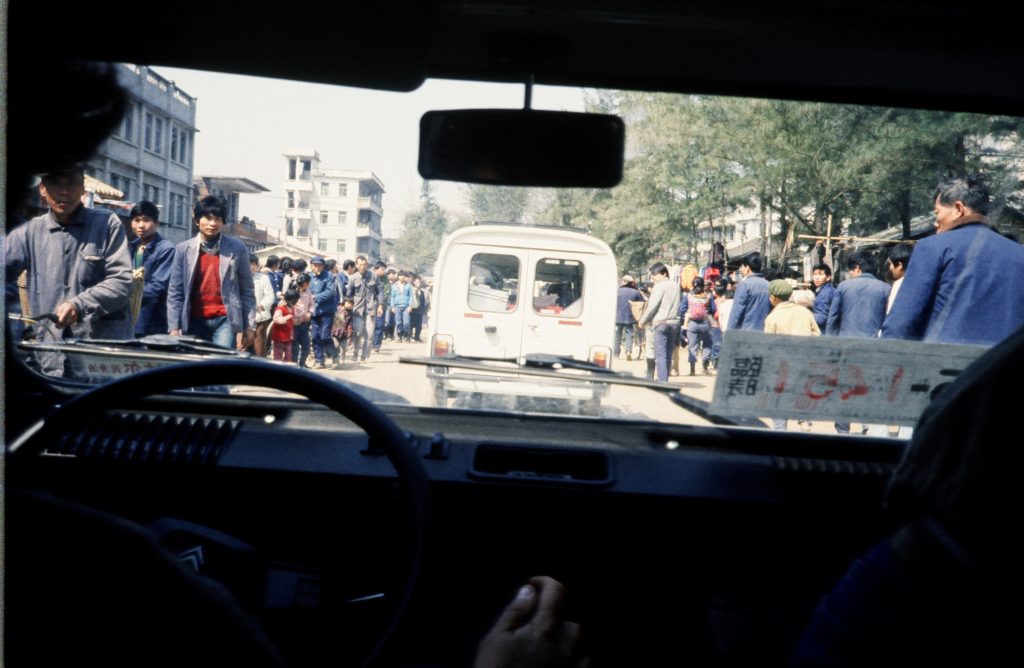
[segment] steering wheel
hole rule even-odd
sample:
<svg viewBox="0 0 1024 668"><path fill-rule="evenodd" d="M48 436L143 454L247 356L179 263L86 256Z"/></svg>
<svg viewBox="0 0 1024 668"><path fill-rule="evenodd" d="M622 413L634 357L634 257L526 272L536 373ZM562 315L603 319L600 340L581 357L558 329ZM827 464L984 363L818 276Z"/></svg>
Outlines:
<svg viewBox="0 0 1024 668"><path fill-rule="evenodd" d="M69 424L76 424L128 399L133 400L177 389L215 385L245 385L271 388L301 395L334 411L353 422L366 432L370 446L384 452L398 474L402 510L409 547L401 563L401 586L386 615L385 623L362 665L371 664L393 634L409 603L421 568L426 537L430 498L427 473L407 435L376 406L346 386L307 371L255 360L228 360L185 363L148 370L92 389L59 406L52 414L36 423L8 447L7 454L12 465L36 455Z"/></svg>

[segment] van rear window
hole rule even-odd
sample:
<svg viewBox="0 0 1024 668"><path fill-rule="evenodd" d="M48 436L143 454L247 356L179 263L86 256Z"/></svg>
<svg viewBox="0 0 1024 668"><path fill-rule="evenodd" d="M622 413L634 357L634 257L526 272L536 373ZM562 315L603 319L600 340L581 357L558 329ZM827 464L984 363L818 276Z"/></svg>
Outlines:
<svg viewBox="0 0 1024 668"><path fill-rule="evenodd" d="M537 263L534 279L533 294L533 304L535 312L541 315L565 317L578 317L582 312L584 268L581 262L574 260L543 258Z"/></svg>
<svg viewBox="0 0 1024 668"><path fill-rule="evenodd" d="M486 253L477 253L471 259L469 285L467 298L468 306L471 310L491 312L508 312L516 310L520 275L520 260L513 255Z"/></svg>

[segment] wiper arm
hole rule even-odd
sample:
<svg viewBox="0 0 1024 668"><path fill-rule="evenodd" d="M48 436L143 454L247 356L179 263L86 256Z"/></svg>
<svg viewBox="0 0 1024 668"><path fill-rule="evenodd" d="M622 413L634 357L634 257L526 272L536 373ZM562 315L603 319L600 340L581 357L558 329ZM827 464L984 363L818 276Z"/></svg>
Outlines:
<svg viewBox="0 0 1024 668"><path fill-rule="evenodd" d="M167 335L150 335L137 339L78 339L74 338L51 342L20 344L24 347L35 349L58 349L64 352L73 352L77 349L84 351L94 351L100 349L109 351L152 353L209 354L227 355L244 358L250 357L251 353L224 348L194 336L184 335L179 337Z"/></svg>

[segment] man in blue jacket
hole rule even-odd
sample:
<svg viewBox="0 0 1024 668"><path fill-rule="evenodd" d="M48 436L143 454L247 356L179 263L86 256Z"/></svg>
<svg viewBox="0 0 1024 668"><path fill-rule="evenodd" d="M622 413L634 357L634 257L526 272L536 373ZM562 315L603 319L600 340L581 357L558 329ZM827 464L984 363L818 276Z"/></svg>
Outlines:
<svg viewBox="0 0 1024 668"><path fill-rule="evenodd" d="M331 356L333 365L337 368L339 353L335 347L331 332L334 317L336 313L339 301L336 278L326 267L324 258L316 255L310 263L313 274L310 286L314 307L311 332L315 363L313 369L326 369L326 356Z"/></svg>
<svg viewBox="0 0 1024 668"><path fill-rule="evenodd" d="M828 315L825 334L848 337L877 338L885 317L887 301L891 286L875 277L876 263L872 256L861 253L853 253L846 262L849 278L841 283L835 291Z"/></svg>
<svg viewBox="0 0 1024 668"><path fill-rule="evenodd" d="M764 322L771 309L768 288L768 282L762 275L762 259L760 253L754 252L746 259L741 262L740 271L743 277L736 290L727 329L754 331L764 331Z"/></svg>
<svg viewBox="0 0 1024 668"><path fill-rule="evenodd" d="M814 286L815 298L813 308L813 314L820 331L825 333L829 311L834 296L835 288L832 283L832 272L830 267L823 263L812 267L812 282Z"/></svg>
<svg viewBox="0 0 1024 668"><path fill-rule="evenodd" d="M131 226L136 238L129 243L129 254L131 258L133 270L144 269L144 285L141 302L134 330L137 337L155 334L164 334L168 333L167 320L167 296L175 249L175 245L171 242L163 239L158 230L160 225L158 208L151 202L143 200L137 203L130 212Z"/></svg>
<svg viewBox="0 0 1024 668"><path fill-rule="evenodd" d="M875 277L876 263L873 257L867 254L854 253L845 262L850 277L836 288L828 315L825 334L846 337L877 338L885 316L888 297L891 289L889 285ZM836 421L835 426L837 433L850 433L850 422Z"/></svg>
<svg viewBox="0 0 1024 668"><path fill-rule="evenodd" d="M979 178L958 177L941 181L935 193L936 234L917 243L901 287L882 329L882 337L991 346L1005 339L1024 325L1024 247L993 230L986 217L989 209L989 190Z"/></svg>

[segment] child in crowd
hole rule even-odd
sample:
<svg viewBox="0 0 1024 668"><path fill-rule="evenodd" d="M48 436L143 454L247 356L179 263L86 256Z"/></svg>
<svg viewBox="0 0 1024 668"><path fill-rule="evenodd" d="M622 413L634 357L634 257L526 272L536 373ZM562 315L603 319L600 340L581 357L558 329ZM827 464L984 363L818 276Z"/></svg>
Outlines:
<svg viewBox="0 0 1024 668"><path fill-rule="evenodd" d="M283 302L278 305L274 312L271 330L271 337L273 352L273 359L277 361L292 362L292 349L294 337L294 308L299 299L299 292L294 288L289 288L284 294Z"/></svg>
<svg viewBox="0 0 1024 668"><path fill-rule="evenodd" d="M348 344L352 337L352 321L353 299L347 296L338 308L333 321L331 334L336 339L337 347L340 352L340 357L341 363L344 363L347 351Z"/></svg>
<svg viewBox="0 0 1024 668"><path fill-rule="evenodd" d="M305 273L300 273L293 280L298 289L298 299L294 308L294 338L292 347L294 360L300 368L307 368L306 362L310 351L310 326L312 310L312 294L309 290L310 286L310 276Z"/></svg>

